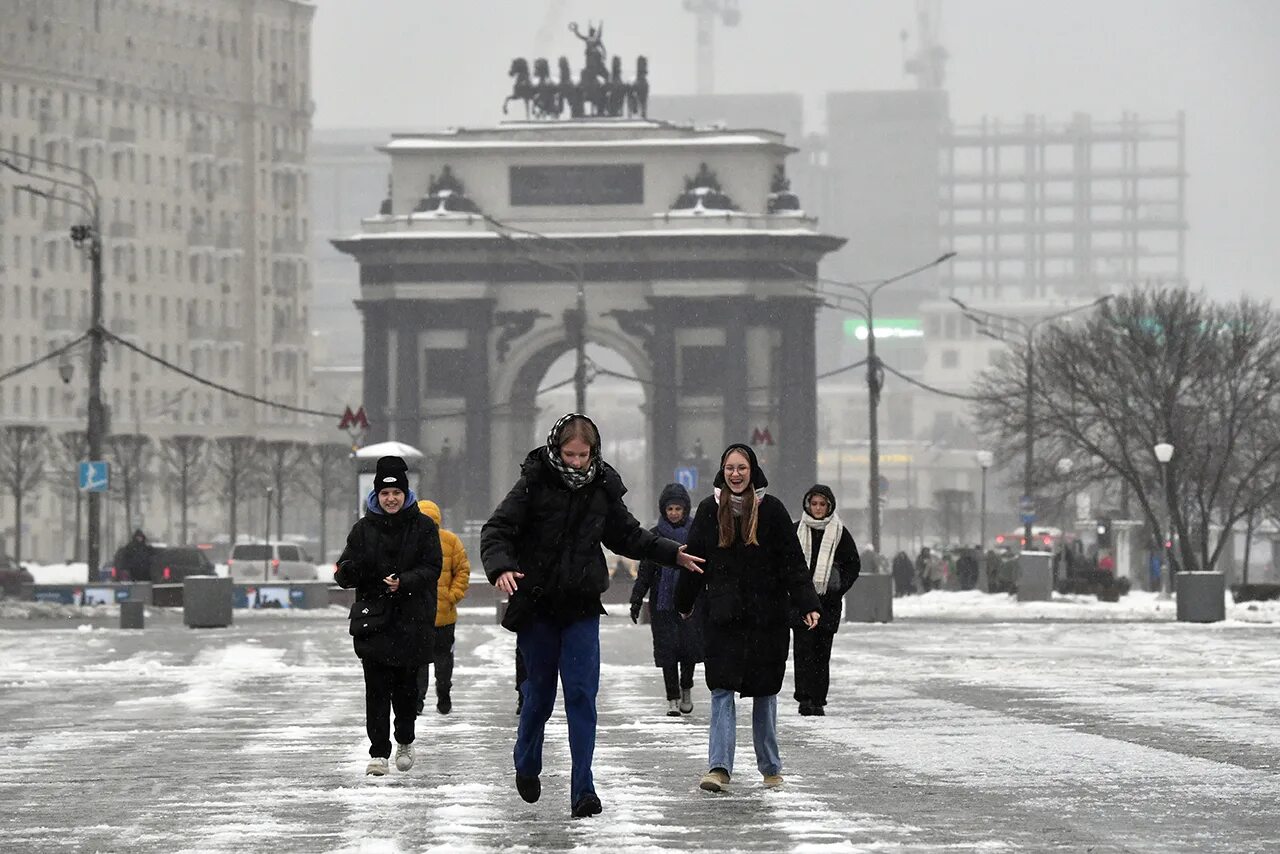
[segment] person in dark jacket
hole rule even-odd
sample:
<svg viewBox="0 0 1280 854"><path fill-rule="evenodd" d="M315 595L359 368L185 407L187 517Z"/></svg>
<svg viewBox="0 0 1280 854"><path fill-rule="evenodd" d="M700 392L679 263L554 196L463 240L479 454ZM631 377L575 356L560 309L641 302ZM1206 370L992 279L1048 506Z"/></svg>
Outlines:
<svg viewBox="0 0 1280 854"><path fill-rule="evenodd" d="M852 587L860 572L861 560L852 536L835 511L836 501L830 487L816 483L805 495L797 535L819 597L822 614L816 629L797 624L794 629L795 698L799 704L799 714L803 716L824 716L830 677L830 661L833 639L839 628L844 596Z"/></svg>
<svg viewBox="0 0 1280 854"><path fill-rule="evenodd" d="M599 684L599 617L604 612L600 596L608 588L609 574L601 545L620 555L692 568L702 563L679 544L644 530L628 511L623 500L626 489L618 473L601 459L599 431L588 417L576 413L563 416L551 429L545 446L529 452L521 468L521 476L481 530L481 558L488 580L509 597L503 626L517 633L517 645L527 673L521 688L522 706L513 754L517 790L526 803L540 799L544 729L555 704L557 676L562 682L572 764L570 800L573 817L598 815L603 808L594 788L591 766L595 743L596 701Z"/></svg>
<svg viewBox="0 0 1280 854"><path fill-rule="evenodd" d="M438 582L442 566L442 553L437 523L420 511L408 484L407 467L402 458L389 456L378 459L373 488L367 499L368 513L353 525L335 569L336 584L357 590L357 606L369 605L386 614L386 625L374 634L354 637L355 652L363 664L370 760L366 774L385 775L391 751L389 715L394 710L394 733L397 746L395 764L400 771L410 770L414 761L415 721L418 703L418 671L422 664L431 662Z"/></svg>
<svg viewBox="0 0 1280 854"><path fill-rule="evenodd" d="M662 669L668 706L667 715L675 717L693 712L692 689L696 664L702 660L702 609L698 608L693 618L683 621L675 608L675 589L682 570L678 567L647 561L641 561L630 599L630 613L633 623L637 622L647 593L655 665ZM691 499L683 484L672 483L663 488L658 502L659 522L652 530L656 534L683 544L687 542L691 519Z"/></svg>
<svg viewBox="0 0 1280 854"><path fill-rule="evenodd" d="M142 529L136 529L130 540L117 551L113 558L115 570L115 581L152 581L152 566L156 549L150 545Z"/></svg>
<svg viewBox="0 0 1280 854"><path fill-rule="evenodd" d="M688 541L690 550L705 557L706 569L682 574L676 587L676 607L682 615L690 615L700 595L706 598L706 622L704 628L705 678L712 695L707 772L700 781L701 789L718 793L728 786L733 768L736 725L734 694L753 698L753 739L758 769L770 789L783 784L776 734L777 695L781 688L789 651L789 614L794 607L811 630L820 618L820 605L788 513L780 500L766 493L767 480L751 447L735 443L725 450L714 482L715 494L699 503Z"/></svg>
<svg viewBox="0 0 1280 854"><path fill-rule="evenodd" d="M892 561L892 573L894 581L894 593L895 597L915 594L915 571L913 563L905 551L899 551Z"/></svg>

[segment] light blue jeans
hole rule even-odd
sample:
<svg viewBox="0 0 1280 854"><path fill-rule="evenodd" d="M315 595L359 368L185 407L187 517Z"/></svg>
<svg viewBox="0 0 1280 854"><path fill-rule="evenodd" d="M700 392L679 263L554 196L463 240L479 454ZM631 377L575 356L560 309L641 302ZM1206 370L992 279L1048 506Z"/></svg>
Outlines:
<svg viewBox="0 0 1280 854"><path fill-rule="evenodd" d="M732 774L736 742L736 724L735 691L713 688L712 697L708 757L709 768L722 768ZM752 724L753 743L759 772L764 775L780 774L782 769L776 734L777 695L753 697Z"/></svg>

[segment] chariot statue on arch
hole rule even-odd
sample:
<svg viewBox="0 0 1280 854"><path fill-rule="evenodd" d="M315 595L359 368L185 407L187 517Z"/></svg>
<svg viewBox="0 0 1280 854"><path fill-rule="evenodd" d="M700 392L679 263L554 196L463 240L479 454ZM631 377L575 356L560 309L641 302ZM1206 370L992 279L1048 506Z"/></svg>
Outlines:
<svg viewBox="0 0 1280 854"><path fill-rule="evenodd" d="M575 81L568 58L561 56L558 63L558 78L553 80L549 60L540 56L531 65L525 57L513 58L508 74L512 81L512 92L503 102L503 114L507 114L512 101L524 102L526 118L542 120L563 118L624 117L646 117L649 91L647 59L643 55L636 58L634 76L629 80L625 78L622 58L614 54L611 61L603 40L603 21L596 24L589 23L585 35L577 23L570 23L569 31L584 43L584 63Z"/></svg>

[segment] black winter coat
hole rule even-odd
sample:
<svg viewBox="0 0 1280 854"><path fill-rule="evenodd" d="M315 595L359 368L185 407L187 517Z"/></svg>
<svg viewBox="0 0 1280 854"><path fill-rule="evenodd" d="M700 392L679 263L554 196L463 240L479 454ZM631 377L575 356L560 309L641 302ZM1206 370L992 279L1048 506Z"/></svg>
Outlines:
<svg viewBox="0 0 1280 854"><path fill-rule="evenodd" d="M838 588L829 588L819 594L822 614L818 625L813 631L824 631L832 634L837 633L841 619L844 597L853 586L860 572L861 560L855 541L846 526L842 531L833 556L833 569L839 572L840 582ZM801 525L797 530L797 536L812 536L810 570L811 580L816 567L818 552L826 531L812 529ZM803 612L794 612L793 623L798 631L810 631L802 625Z"/></svg>
<svg viewBox="0 0 1280 854"><path fill-rule="evenodd" d="M355 523L348 536L346 546L337 563L336 583L343 588L356 588L358 599L367 601L384 596L391 597L392 617L388 629L370 637L354 639L355 652L359 658L394 666L417 666L431 661L437 600L437 587L442 565L442 553L438 528L434 520L419 511L415 502L407 502L400 512L392 516L370 512ZM396 593L390 592L382 578L397 573L401 583Z"/></svg>
<svg viewBox="0 0 1280 854"><path fill-rule="evenodd" d="M481 559L487 577L492 584L506 571L518 571L524 575L508 605L506 627L518 631L531 615L541 615L564 625L586 617L604 614L600 596L610 584L610 576L601 545L624 557L675 564L679 544L643 529L622 501L627 490L618 472L605 462L591 483L572 491L539 448L530 452L521 467L521 476L484 525L481 534Z"/></svg>
<svg viewBox="0 0 1280 854"><path fill-rule="evenodd" d="M676 602L679 612L689 614L700 594L706 598L707 617L704 629L705 676L708 688L733 690L744 696L770 696L780 692L790 647L789 616L793 607L804 613L821 610L792 522L782 502L767 494L758 505L757 546L744 545L740 532L733 545L722 549L718 544L718 504L714 497L705 498L697 509L688 543L688 552L706 558L702 573L685 572L677 585Z"/></svg>
<svg viewBox="0 0 1280 854"><path fill-rule="evenodd" d="M632 604L642 603L647 593L655 666L664 667L681 663L697 663L703 661L704 655L703 626L705 619L705 609L700 599L689 619L683 619L677 610L659 611L656 604L660 574L664 570L664 565L648 560L640 562L630 598ZM659 536L659 529L655 526L651 531ZM685 570L677 569L682 575Z"/></svg>

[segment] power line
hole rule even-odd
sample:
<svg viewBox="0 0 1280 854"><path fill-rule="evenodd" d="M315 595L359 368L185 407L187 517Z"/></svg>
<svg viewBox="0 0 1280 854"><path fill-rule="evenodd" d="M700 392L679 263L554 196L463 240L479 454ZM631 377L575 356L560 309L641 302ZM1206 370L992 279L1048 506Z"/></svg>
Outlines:
<svg viewBox="0 0 1280 854"><path fill-rule="evenodd" d="M1000 401L1004 398L995 398L984 396L969 395L948 391L934 387L913 378L897 370L880 359L880 366L909 383L932 393L953 398L972 401Z"/></svg>
<svg viewBox="0 0 1280 854"><path fill-rule="evenodd" d="M0 383L27 371L68 351L88 338L89 333L85 332L78 337L58 348L46 354L6 372L0 375Z"/></svg>

